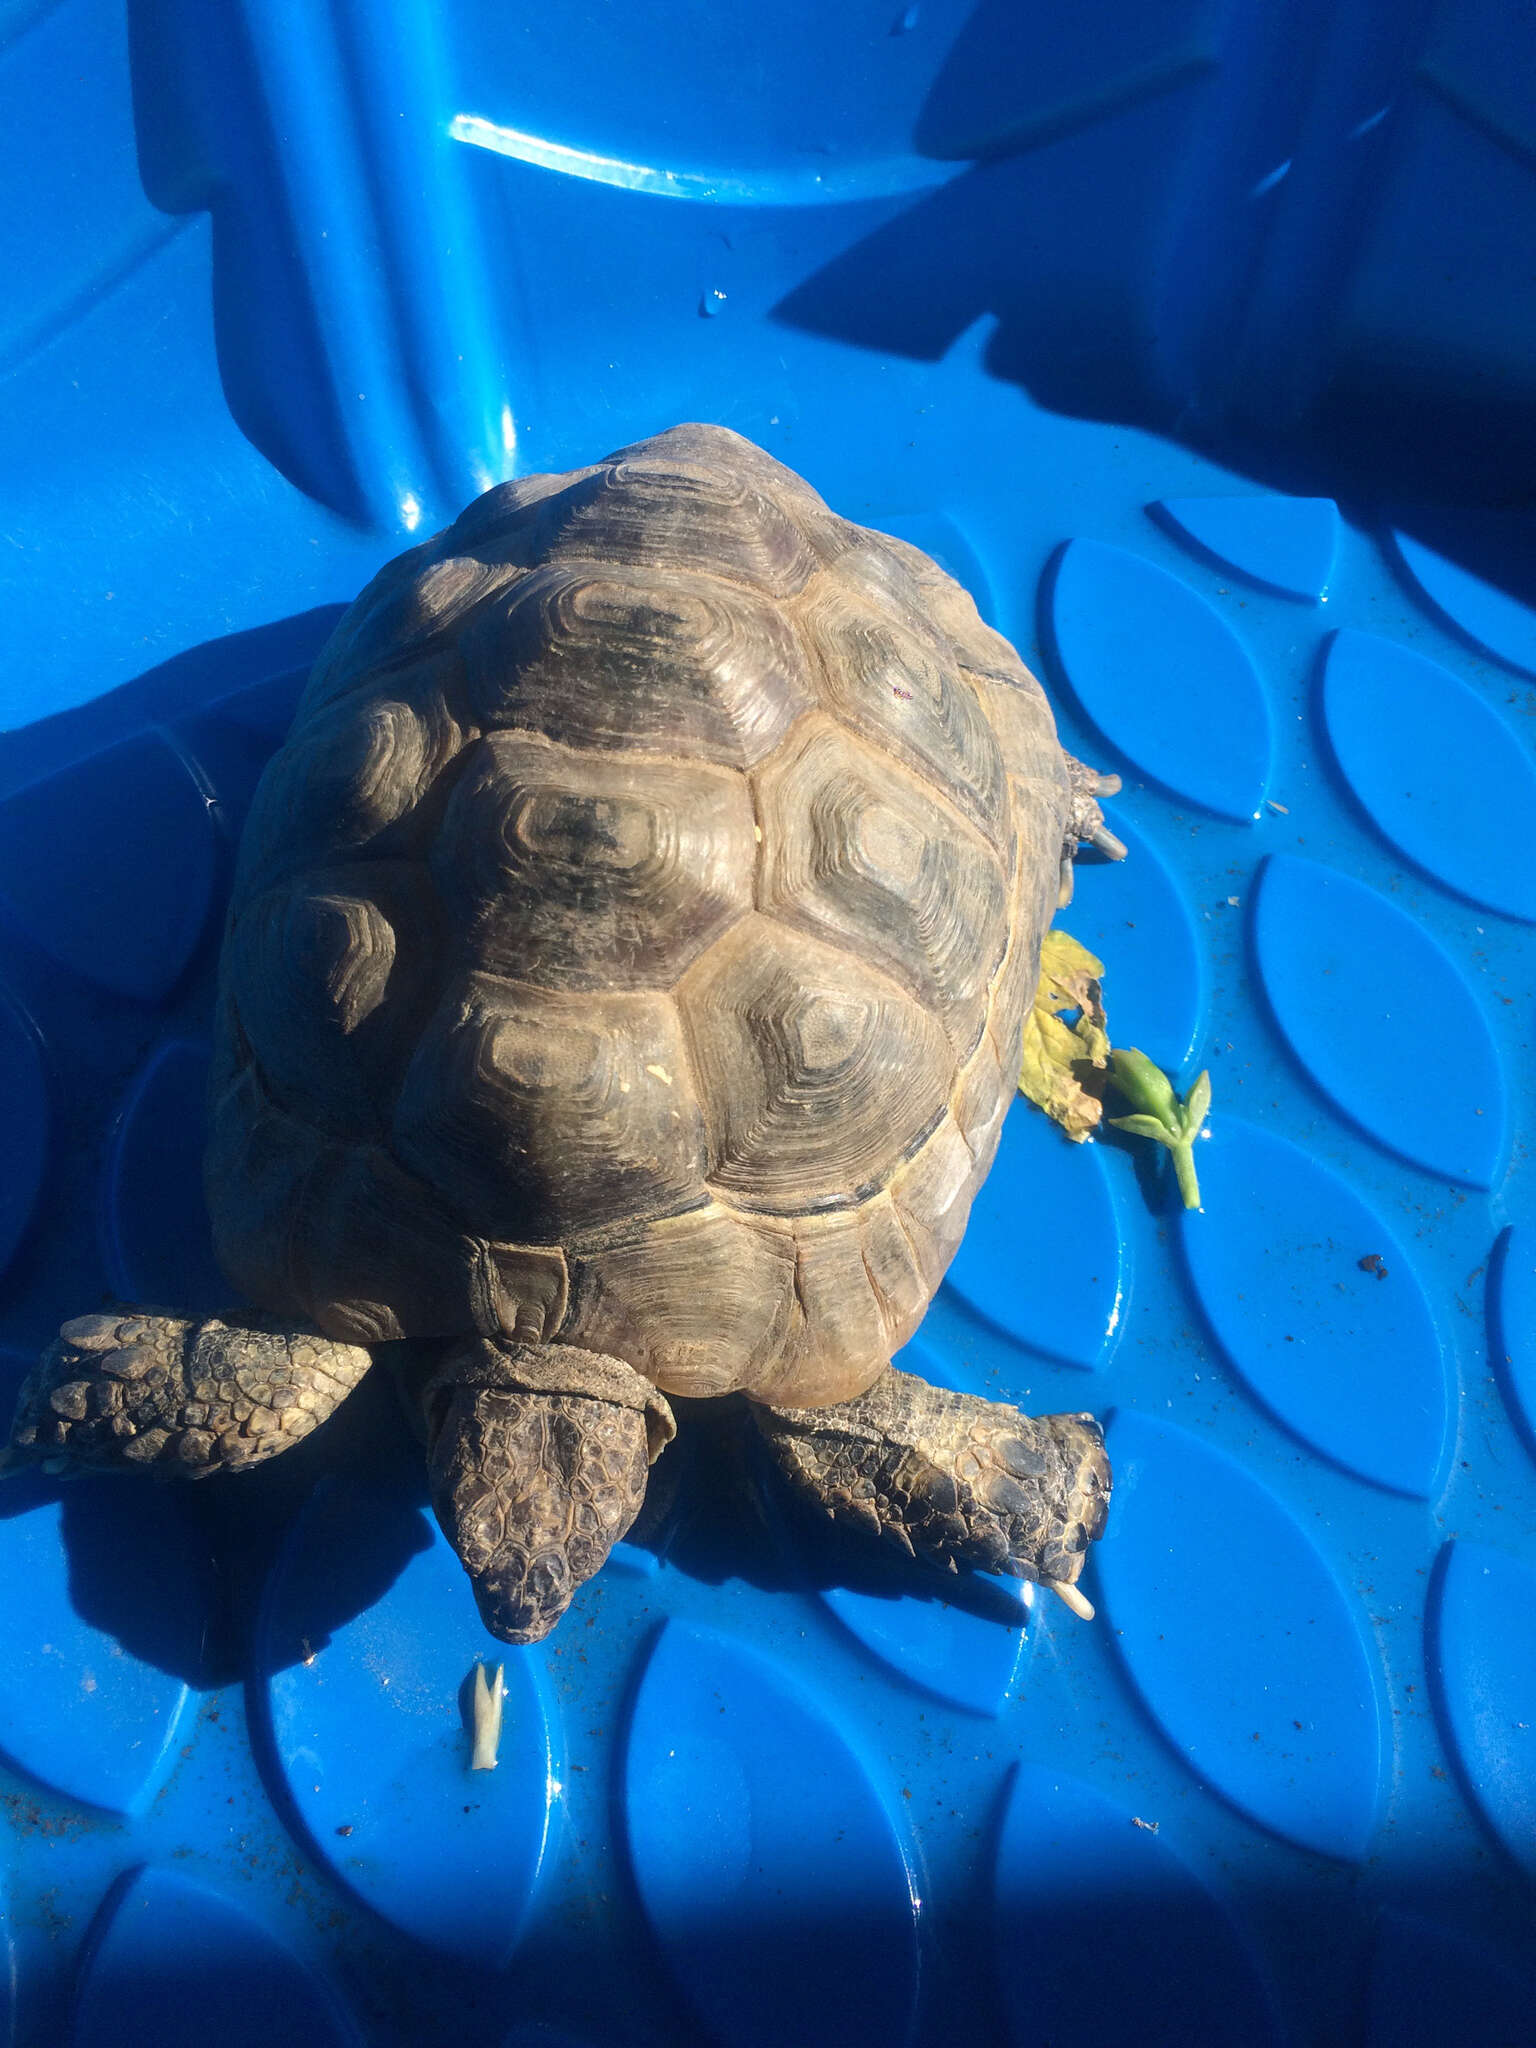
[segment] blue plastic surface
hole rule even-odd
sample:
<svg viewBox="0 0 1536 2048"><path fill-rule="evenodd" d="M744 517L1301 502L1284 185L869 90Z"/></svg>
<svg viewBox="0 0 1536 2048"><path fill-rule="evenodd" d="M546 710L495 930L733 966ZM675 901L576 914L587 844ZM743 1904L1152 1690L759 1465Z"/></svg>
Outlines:
<svg viewBox="0 0 1536 2048"><path fill-rule="evenodd" d="M1516 0L1088 0L1067 9L962 0L507 6L504 1L0 0L3 537L0 588L0 1395L59 1323L118 1290L193 1308L220 1294L196 1182L216 951L235 840L317 648L369 575L499 477L567 467L687 417L734 425L803 472L840 512L928 548L1043 676L1071 751L1126 778L1109 809L1129 862L1083 861L1066 926L1102 957L1113 1036L1215 1086L1202 1215L1179 1214L1166 1160L1115 1134L1076 1149L1019 1105L951 1277L902 1363L972 1392L1108 1415L1120 1489L1088 1581L1094 1625L991 1579L914 1580L791 1520L718 1417L696 1416L656 1470L654 1509L546 1646L502 1656L431 1522L418 1453L386 1387L369 1379L328 1428L268 1468L190 1489L18 1480L0 1494L0 1751L1 2041L349 2041L375 2048L621 2048L1279 2041L1345 2048L1524 2040L1536 1996L1536 1193L1536 849L1536 356L1536 27ZM482 1657L509 1667L500 1768L469 1773L464 1688Z"/></svg>

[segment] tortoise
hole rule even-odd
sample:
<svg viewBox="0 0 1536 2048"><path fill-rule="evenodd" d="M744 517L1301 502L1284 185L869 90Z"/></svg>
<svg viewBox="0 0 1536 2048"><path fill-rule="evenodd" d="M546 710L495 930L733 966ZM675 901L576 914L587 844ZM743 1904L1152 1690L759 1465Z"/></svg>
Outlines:
<svg viewBox="0 0 1536 2048"><path fill-rule="evenodd" d="M1062 751L1042 688L957 583L915 547L839 519L805 481L737 433L693 423L623 449L590 468L503 483L379 573L346 614L310 674L290 735L264 771L241 841L220 965L205 1185L219 1264L252 1311L202 1320L137 1309L68 1320L23 1387L6 1462L198 1477L266 1460L314 1430L381 1357L396 1375L424 1447L434 1512L468 1572L485 1625L508 1643L541 1640L639 1513L652 1462L676 1431L669 1397L745 1396L770 1462L813 1508L952 1572L962 1565L1042 1582L1091 1615L1075 1583L1108 1509L1110 1469L1090 1415L1036 1418L894 1369L956 1250L1013 1096L1041 943L1083 840L1120 857L1096 800L1118 788Z"/></svg>

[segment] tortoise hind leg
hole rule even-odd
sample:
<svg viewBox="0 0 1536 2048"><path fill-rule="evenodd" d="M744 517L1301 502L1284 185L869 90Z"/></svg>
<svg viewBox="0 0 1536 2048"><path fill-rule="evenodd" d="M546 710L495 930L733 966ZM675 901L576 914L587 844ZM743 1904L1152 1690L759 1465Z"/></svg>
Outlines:
<svg viewBox="0 0 1536 2048"><path fill-rule="evenodd" d="M67 1322L21 1387L9 1446L0 1456L0 1473L40 1462L48 1471L149 1470L160 1476L199 1477L252 1465L279 1453L312 1431L358 1383L372 1361L366 1348L326 1338L310 1328L212 1318L190 1319L130 1310L83 1316Z"/></svg>
<svg viewBox="0 0 1536 2048"><path fill-rule="evenodd" d="M620 1360L573 1347L476 1339L453 1349L415 1390L426 1432L430 1490L435 1514L469 1575L482 1618L492 1634L509 1643L536 1643L550 1632L582 1583L597 1571L637 1516L644 1499L649 1465L675 1433L670 1407L659 1391Z"/></svg>
<svg viewBox="0 0 1536 2048"><path fill-rule="evenodd" d="M1011 1407L952 1392L888 1368L867 1392L852 1401L820 1408L784 1408L754 1402L752 1412L778 1466L797 1491L835 1519L882 1537L911 1554L953 1570L961 1564L1049 1584L1081 1615L1094 1611L1075 1589L1089 1543L1104 1527L1111 1481L1100 1430L1088 1415L1057 1415L1032 1420Z"/></svg>

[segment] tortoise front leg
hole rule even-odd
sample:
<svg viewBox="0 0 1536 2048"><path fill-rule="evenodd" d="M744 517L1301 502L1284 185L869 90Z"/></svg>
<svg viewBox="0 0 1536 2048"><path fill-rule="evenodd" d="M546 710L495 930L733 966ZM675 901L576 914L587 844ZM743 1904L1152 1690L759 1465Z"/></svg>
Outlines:
<svg viewBox="0 0 1536 2048"><path fill-rule="evenodd" d="M39 1462L46 1471L147 1470L159 1476L202 1477L255 1464L287 1449L323 1421L368 1371L372 1355L360 1346L331 1340L306 1327L204 1318L195 1320L131 1310L82 1316L65 1323L21 1388L9 1446L0 1456L0 1473Z"/></svg>
<svg viewBox="0 0 1536 2048"><path fill-rule="evenodd" d="M1094 1609L1076 1589L1088 1545L1104 1527L1112 1482L1100 1430L1090 1415L1058 1415L1032 1419L1005 1405L950 1391L889 1368L856 1400L818 1408L784 1408L754 1402L751 1411L784 1476L829 1516L954 1571L961 1564L1049 1585L1075 1612L1090 1619Z"/></svg>

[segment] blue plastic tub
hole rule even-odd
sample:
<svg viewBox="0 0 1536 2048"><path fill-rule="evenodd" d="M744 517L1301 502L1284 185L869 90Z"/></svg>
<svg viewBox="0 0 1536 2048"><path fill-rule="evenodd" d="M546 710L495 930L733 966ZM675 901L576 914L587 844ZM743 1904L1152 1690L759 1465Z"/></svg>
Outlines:
<svg viewBox="0 0 1536 2048"><path fill-rule="evenodd" d="M1084 864L1067 927L1103 957L1114 1038L1215 1087L1201 1214L1178 1212L1164 1171L1116 1139L1076 1149L1020 1105L964 1247L908 1361L953 1385L1107 1416L1119 1487L1085 1626L988 1579L931 1589L806 1545L754 1499L704 1421L645 1543L626 1544L547 1646L511 1654L501 1768L467 1773L462 1688L490 1652L389 1400L368 1383L321 1441L247 1479L192 1490L15 1480L0 1498L0 1797L13 2039L30 2044L753 2044L1508 2044L1531 2039L1536 1973L1536 1098L1531 1053L1536 941L1536 25L1517 0L764 0L579 0L237 0L0 0L4 668L0 668L0 1352L12 1382L61 1318L114 1295L204 1308L221 1300L197 1184L212 975L233 841L316 648L374 567L504 475L570 466L686 417L736 426L807 475L840 511L934 552L1043 676L1072 750L1123 775L1124 867Z"/></svg>

